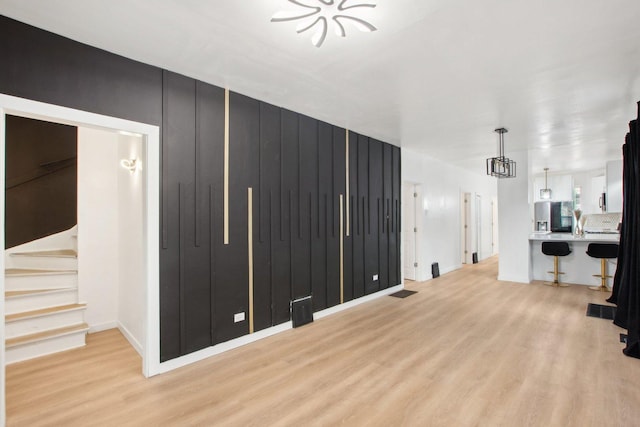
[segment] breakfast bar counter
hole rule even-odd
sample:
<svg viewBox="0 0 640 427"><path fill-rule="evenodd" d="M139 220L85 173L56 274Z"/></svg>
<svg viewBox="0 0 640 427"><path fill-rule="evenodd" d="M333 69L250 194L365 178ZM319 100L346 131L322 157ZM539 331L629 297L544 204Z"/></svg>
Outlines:
<svg viewBox="0 0 640 427"><path fill-rule="evenodd" d="M530 260L533 280L553 281L553 274L546 272L553 271L553 257L545 255L541 252L542 241L563 241L568 242L572 252L568 255L559 258L559 271L566 273L560 276L560 281L569 284L596 286L600 285L600 279L592 275L600 273L600 260L589 256L586 252L589 243L619 243L619 234L586 234L582 236L578 236L568 233L533 233L529 236L530 248ZM608 261L608 274L613 276L615 272L615 259ZM607 283L612 287L612 278Z"/></svg>

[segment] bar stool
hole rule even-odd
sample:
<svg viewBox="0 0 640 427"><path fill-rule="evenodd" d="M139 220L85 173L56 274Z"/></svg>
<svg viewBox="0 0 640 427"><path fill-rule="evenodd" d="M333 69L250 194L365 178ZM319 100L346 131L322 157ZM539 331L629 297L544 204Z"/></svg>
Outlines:
<svg viewBox="0 0 640 427"><path fill-rule="evenodd" d="M610 288L606 285L607 279L613 277L607 274L607 260L617 258L619 245L614 243L589 243L586 253L591 257L598 258L601 260L601 273L592 275L595 277L599 277L602 281L600 286L589 287L589 289L597 291L610 291Z"/></svg>
<svg viewBox="0 0 640 427"><path fill-rule="evenodd" d="M549 271L548 273L554 273L554 278L553 282L544 282L545 285L560 287L568 287L569 285L559 282L558 277L560 274L564 274L563 272L559 272L559 257L569 255L571 252L570 248L567 242L542 242L542 253L546 255L554 257L554 271Z"/></svg>

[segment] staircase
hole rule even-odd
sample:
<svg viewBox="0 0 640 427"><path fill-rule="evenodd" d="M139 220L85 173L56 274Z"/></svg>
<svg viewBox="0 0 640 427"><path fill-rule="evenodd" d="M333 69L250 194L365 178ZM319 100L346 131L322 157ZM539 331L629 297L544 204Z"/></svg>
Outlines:
<svg viewBox="0 0 640 427"><path fill-rule="evenodd" d="M69 230L12 248L5 251L5 361L9 364L78 347L84 346L86 333L90 327L83 321L86 304L78 302L77 255L77 226Z"/></svg>

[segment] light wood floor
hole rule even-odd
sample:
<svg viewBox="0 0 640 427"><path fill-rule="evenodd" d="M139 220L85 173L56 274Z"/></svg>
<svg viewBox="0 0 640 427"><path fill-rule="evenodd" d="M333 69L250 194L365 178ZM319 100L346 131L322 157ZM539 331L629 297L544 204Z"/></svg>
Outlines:
<svg viewBox="0 0 640 427"><path fill-rule="evenodd" d="M181 369L149 379L141 377L140 359L116 330L90 335L86 348L7 367L7 418L9 426L176 425L270 426L343 425L486 426L608 426L637 425L640 415L640 360L624 357L618 334L623 331L609 321L585 316L587 302L604 303L604 295L578 286L562 289L497 281L497 259L491 259L427 282L413 282L409 287L420 292L405 299L386 297Z"/></svg>

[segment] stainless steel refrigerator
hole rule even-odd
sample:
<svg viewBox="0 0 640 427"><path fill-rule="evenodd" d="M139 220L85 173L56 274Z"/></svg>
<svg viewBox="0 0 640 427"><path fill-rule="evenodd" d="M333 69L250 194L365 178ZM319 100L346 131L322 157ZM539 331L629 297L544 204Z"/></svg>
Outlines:
<svg viewBox="0 0 640 427"><path fill-rule="evenodd" d="M534 205L534 212L535 230L538 231L565 232L571 232L573 223L573 202L569 201L559 201L555 202L547 201L542 202L536 202Z"/></svg>

